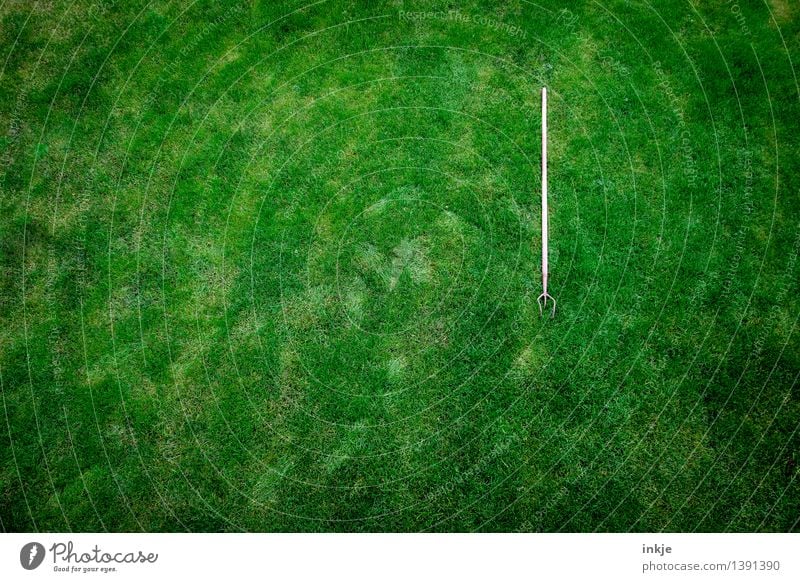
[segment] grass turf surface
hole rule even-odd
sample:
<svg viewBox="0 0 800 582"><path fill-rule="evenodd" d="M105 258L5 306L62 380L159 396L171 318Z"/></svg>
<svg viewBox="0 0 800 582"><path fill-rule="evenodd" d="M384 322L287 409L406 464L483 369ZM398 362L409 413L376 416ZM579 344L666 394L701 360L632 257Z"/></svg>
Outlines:
<svg viewBox="0 0 800 582"><path fill-rule="evenodd" d="M797 155L800 114L796 73L800 12L792 2L592 2L545 6L526 2L94 3L82 1L0 4L0 154L0 382L3 410L0 438L0 525L3 530L532 531L785 531L797 528L800 513L797 301L800 204ZM560 303L555 320L539 319L539 92L550 87L551 291Z"/></svg>

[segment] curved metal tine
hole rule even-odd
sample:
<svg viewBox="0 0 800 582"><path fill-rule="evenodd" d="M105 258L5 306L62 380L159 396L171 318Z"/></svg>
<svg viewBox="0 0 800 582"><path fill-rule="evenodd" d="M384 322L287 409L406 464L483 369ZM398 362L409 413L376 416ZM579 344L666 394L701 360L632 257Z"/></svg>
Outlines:
<svg viewBox="0 0 800 582"><path fill-rule="evenodd" d="M552 303L551 319L554 318L555 313L556 309L556 300L548 293L542 293L537 299L537 303L539 307L541 317L543 314L543 308L546 308L547 304L548 297Z"/></svg>

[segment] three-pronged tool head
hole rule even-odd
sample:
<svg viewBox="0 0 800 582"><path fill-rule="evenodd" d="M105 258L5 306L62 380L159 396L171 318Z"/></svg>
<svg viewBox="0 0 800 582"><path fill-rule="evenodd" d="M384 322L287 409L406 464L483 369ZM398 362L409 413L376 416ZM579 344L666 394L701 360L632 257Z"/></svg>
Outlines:
<svg viewBox="0 0 800 582"><path fill-rule="evenodd" d="M550 317L553 318L555 314L556 308L556 300L548 293L542 293L537 299L537 303L539 307L540 315L541 316L547 308L547 304L548 298L552 304L551 313Z"/></svg>

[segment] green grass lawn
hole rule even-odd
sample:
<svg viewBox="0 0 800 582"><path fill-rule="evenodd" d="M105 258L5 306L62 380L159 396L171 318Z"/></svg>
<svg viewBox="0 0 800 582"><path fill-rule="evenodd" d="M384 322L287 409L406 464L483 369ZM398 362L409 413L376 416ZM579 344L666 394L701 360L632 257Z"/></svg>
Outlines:
<svg viewBox="0 0 800 582"><path fill-rule="evenodd" d="M272 2L16 2L5 0L0 12L0 529L70 531L786 531L798 529L800 510L800 301L800 88L800 6L786 0L543 3L524 2ZM550 290L560 306L554 320L540 319L540 89L550 88Z"/></svg>

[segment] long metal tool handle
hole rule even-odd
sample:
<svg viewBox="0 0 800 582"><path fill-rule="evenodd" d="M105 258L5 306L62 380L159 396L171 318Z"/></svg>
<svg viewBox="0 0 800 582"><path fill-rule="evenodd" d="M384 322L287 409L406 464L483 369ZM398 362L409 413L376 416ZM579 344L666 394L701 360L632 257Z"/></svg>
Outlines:
<svg viewBox="0 0 800 582"><path fill-rule="evenodd" d="M542 152L541 156L542 162L541 208L542 240L542 265L543 291L546 296L548 292L548 240L549 236L548 227L548 180L547 169L548 165L547 158L547 90L543 87L542 92Z"/></svg>
<svg viewBox="0 0 800 582"><path fill-rule="evenodd" d="M555 315L556 301L548 292L548 279L549 275L548 254L549 225L548 224L548 188L547 133L547 92L546 87L542 87L542 94L542 179L541 196L542 252L542 282L543 292L537 299L541 315L547 306L548 298L552 303L552 307L551 318Z"/></svg>

